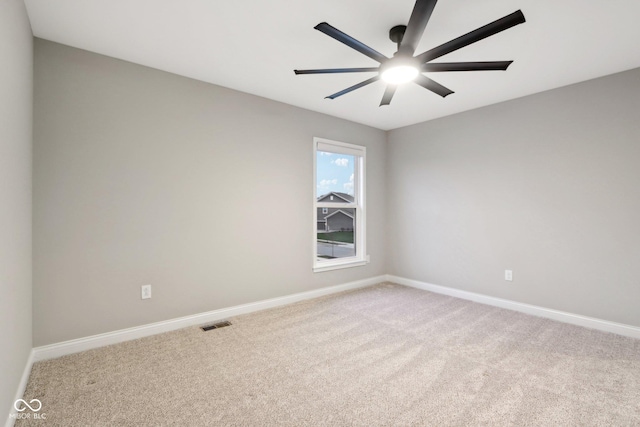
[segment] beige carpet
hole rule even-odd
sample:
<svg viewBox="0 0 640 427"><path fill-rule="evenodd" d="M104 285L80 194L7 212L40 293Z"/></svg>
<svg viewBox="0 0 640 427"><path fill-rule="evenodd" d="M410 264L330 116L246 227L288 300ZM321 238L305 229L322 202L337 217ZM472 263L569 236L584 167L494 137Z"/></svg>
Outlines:
<svg viewBox="0 0 640 427"><path fill-rule="evenodd" d="M547 426L640 426L640 340L599 332L388 283L229 319L233 326L202 333L197 326L34 364L24 399L40 398L47 420L18 420L16 426L232 426L390 426L423 425L446 426L478 425Z"/></svg>

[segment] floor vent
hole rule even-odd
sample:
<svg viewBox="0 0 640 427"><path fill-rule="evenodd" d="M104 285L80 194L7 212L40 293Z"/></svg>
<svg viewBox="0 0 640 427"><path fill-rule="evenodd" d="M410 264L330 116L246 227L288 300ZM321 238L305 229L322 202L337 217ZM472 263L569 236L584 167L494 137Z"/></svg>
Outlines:
<svg viewBox="0 0 640 427"><path fill-rule="evenodd" d="M204 326L200 327L203 331L207 331L224 327L233 325L228 321L223 321L221 322Z"/></svg>

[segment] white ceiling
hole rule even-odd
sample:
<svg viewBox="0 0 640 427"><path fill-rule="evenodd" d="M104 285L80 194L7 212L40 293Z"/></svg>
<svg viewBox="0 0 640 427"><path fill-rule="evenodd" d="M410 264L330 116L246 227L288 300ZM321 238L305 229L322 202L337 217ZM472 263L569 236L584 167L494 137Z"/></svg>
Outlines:
<svg viewBox="0 0 640 427"><path fill-rule="evenodd" d="M390 106L379 107L385 83L377 82L333 100L324 97L373 76L369 74L315 75L294 76L293 69L378 66L376 62L314 29L315 24L325 21L387 56L391 56L397 48L388 38L388 30L395 25L406 24L413 8L414 0L110 0L25 0L34 36L260 96L386 130L420 122L629 69L640 67L640 0L573 0L551 1L529 0L439 0L417 51L422 52L520 9L525 15L527 22L442 57L441 61L515 60L508 71L437 73L430 77L456 92L444 99L413 83L400 87Z"/></svg>

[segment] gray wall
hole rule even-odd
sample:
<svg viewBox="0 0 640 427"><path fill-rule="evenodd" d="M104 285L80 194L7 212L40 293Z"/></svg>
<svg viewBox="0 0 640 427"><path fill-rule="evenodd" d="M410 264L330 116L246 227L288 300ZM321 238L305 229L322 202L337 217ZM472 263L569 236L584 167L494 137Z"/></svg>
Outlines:
<svg viewBox="0 0 640 427"><path fill-rule="evenodd" d="M386 222L386 132L246 94L49 42L35 39L34 214L34 345L38 346L352 281L386 273L384 226ZM372 262L366 266L316 274L312 273L313 199L313 136L366 145L367 153L368 252ZM153 299L140 300L140 285L153 284Z"/></svg>
<svg viewBox="0 0 640 427"><path fill-rule="evenodd" d="M380 275L387 273L475 292L640 326L640 313L635 306L640 297L639 192L640 70L635 70L389 132L385 132L260 98L36 39L34 190L34 342L37 346ZM368 242L372 263L365 267L312 274L312 137L316 136L368 146ZM140 301L140 284L153 284L153 299ZM504 269L514 270L514 282L503 281Z"/></svg>
<svg viewBox="0 0 640 427"><path fill-rule="evenodd" d="M640 326L640 165L640 68L626 72L389 132L388 149L389 238L388 265L391 274L436 284L633 325ZM504 269L513 269L514 282L504 281Z"/></svg>
<svg viewBox="0 0 640 427"><path fill-rule="evenodd" d="M14 398L32 346L31 273L31 206L32 90L33 84L32 63L33 41L30 26L22 0L0 0L0 82L0 349L0 417L4 417L12 407ZM4 424L6 418L0 418L0 424Z"/></svg>

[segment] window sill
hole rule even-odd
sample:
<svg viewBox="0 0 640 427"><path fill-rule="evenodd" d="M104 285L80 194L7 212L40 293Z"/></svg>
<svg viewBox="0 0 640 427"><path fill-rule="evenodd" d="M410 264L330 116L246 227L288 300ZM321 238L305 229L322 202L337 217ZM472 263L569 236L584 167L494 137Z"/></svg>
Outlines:
<svg viewBox="0 0 640 427"><path fill-rule="evenodd" d="M370 262L367 260L357 259L359 260L346 261L342 261L338 263L319 263L314 265L313 269L314 273L329 271L340 269L347 268L362 266L366 265Z"/></svg>

